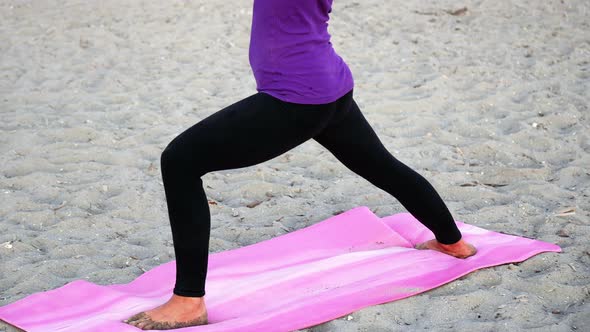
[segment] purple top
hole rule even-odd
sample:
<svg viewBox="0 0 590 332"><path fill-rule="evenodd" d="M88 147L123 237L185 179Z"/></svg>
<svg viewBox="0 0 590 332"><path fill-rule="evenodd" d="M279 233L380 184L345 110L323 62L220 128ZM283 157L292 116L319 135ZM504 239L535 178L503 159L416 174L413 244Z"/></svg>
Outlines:
<svg viewBox="0 0 590 332"><path fill-rule="evenodd" d="M351 71L339 55L333 49L328 31L328 23L332 0L254 0L249 55L250 64L257 83L257 91L266 93L284 101L302 104L321 104L333 102L351 90L354 84Z"/></svg>

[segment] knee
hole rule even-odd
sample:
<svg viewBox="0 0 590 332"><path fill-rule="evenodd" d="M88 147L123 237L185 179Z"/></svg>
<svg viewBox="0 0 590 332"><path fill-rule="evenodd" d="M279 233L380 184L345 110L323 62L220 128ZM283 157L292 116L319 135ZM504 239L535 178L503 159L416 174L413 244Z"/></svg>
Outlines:
<svg viewBox="0 0 590 332"><path fill-rule="evenodd" d="M160 162L162 173L166 173L175 172L179 170L186 161L183 161L183 154L174 142L172 142L162 151L160 158Z"/></svg>
<svg viewBox="0 0 590 332"><path fill-rule="evenodd" d="M205 165L200 157L203 154L193 149L187 149L178 144L178 142L173 141L162 151L160 158L160 162L162 174L173 175L178 173L187 176L201 176L205 174L206 165Z"/></svg>

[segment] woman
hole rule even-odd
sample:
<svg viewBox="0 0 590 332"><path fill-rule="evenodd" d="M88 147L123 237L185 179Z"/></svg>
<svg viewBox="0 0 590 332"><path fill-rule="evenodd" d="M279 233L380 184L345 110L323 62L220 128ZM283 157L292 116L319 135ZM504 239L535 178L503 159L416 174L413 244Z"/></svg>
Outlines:
<svg viewBox="0 0 590 332"><path fill-rule="evenodd" d="M335 52L330 42L327 23L333 0L255 0L249 52L250 62L257 84L258 92L207 117L179 135L164 150L161 157L162 172L176 258L176 282L172 296L168 302L154 309L134 315L125 322L143 329L168 329L207 324L207 313L204 301L210 230L210 212L201 177L209 172L251 166L276 157L310 139L314 139L327 149L348 168L398 199L404 207L435 234L435 239L419 245L417 249L433 249L462 259L475 254L476 248L464 242L449 211L433 187L420 175L394 158L386 149L365 119L353 98L353 77L347 65Z"/></svg>

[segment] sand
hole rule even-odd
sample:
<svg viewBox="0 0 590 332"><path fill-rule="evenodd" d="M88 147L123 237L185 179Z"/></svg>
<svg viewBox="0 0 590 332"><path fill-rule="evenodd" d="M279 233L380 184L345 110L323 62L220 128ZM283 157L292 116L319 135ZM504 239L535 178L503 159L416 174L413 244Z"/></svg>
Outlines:
<svg viewBox="0 0 590 332"><path fill-rule="evenodd" d="M590 106L590 3L586 1L427 1L335 0L330 26L333 45L352 69L355 79L355 99L390 153L425 176L442 195L456 219L495 231L531 237L560 245L564 252L538 255L526 261L477 271L429 292L403 300L364 309L304 331L584 331L590 325L590 224ZM256 92L247 56L253 1L20 1L0 1L0 305L80 279L99 284L127 283L149 269L174 259L159 162L161 150L180 132L214 112ZM211 204L212 222L211 253L236 248L290 232L354 207L366 204L380 217L406 211L393 197L347 169L313 139L274 159L252 167L208 173L203 178ZM14 331L10 326L0 324L0 330Z"/></svg>

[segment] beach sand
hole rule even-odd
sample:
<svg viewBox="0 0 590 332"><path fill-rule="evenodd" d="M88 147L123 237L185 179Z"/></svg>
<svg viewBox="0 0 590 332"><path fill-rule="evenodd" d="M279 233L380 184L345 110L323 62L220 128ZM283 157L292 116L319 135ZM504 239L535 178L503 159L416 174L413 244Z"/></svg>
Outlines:
<svg viewBox="0 0 590 332"><path fill-rule="evenodd" d="M522 263L479 270L429 292L394 302L370 307L302 331L588 331L590 324L590 128L590 1L429 1L335 0L330 25L333 46L354 72L356 101L386 147L396 157L425 176L445 200L456 219L494 231L524 236L558 244L564 252L540 254ZM159 165L160 152L176 135L210 114L257 91L247 58L253 1L22 1L0 1L0 294L0 306L81 279L103 285L129 282L145 271L175 259ZM257 166L209 173L203 177L212 215L211 253L237 248L288 233L352 208L366 204L380 217L406 211L393 197L351 172L313 139L280 156ZM0 325L0 330L13 331L8 325Z"/></svg>

